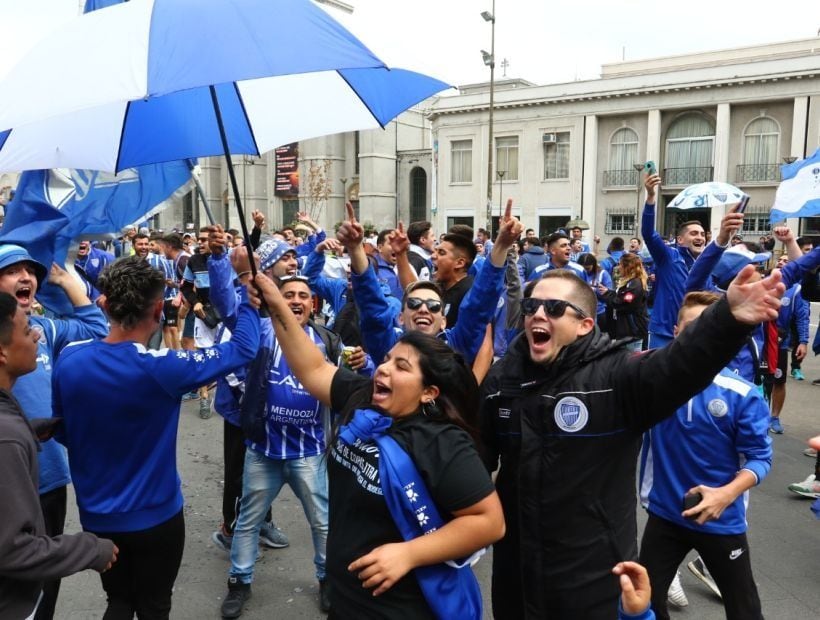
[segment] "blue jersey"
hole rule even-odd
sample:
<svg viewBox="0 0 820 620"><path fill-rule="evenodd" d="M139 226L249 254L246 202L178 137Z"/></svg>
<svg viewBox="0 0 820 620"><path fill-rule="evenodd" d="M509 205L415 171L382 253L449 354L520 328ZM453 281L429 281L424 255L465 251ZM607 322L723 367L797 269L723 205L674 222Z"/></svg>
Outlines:
<svg viewBox="0 0 820 620"><path fill-rule="evenodd" d="M558 269L564 269L572 272L580 278L585 280L585 271L582 266L570 260L564 267L559 267L553 264L550 260L543 264L538 266L533 269L527 281L532 281L538 279L541 275L547 271Z"/></svg>
<svg viewBox="0 0 820 620"><path fill-rule="evenodd" d="M711 534L739 534L747 531L746 512L748 492L741 495L727 508L718 520L708 522L702 526L681 516L683 498L689 489L700 484L711 487L721 487L731 482L739 470L745 469L753 473L759 483L769 473L772 456L771 441L768 435L769 410L765 401L753 384L724 369L715 378L712 384L677 410L673 416L654 426L645 437L642 453L642 469L640 479L641 502L649 512L683 527Z"/></svg>
<svg viewBox="0 0 820 620"><path fill-rule="evenodd" d="M101 532L139 531L153 527L169 519L181 510L183 502L176 465L176 441L182 395L253 360L259 344L259 319L256 311L244 303L240 309L237 327L230 342L198 351L148 350L142 345L131 341L114 343L100 341L77 343L65 349L55 367L53 387L54 415L65 418L57 438L66 445L83 529Z"/></svg>
<svg viewBox="0 0 820 620"><path fill-rule="evenodd" d="M312 457L324 454L329 430L329 410L308 393L291 371L279 344L274 338L272 345L272 360L268 383L266 426L266 444L257 444L247 440L248 447L272 459L281 460ZM317 332L311 326L306 326L305 331L318 348L327 356L323 342Z"/></svg>
<svg viewBox="0 0 820 620"><path fill-rule="evenodd" d="M58 320L31 316L29 320L32 328L38 330L42 335L38 343L37 365L34 371L18 378L11 392L19 402L26 416L30 418L52 418L52 374L55 360L66 345L73 341L105 337L108 333L108 324L101 310L93 304L84 306L77 307L72 317ZM52 439L42 443L38 456L39 468L39 492L42 494L66 485L70 482L69 469L64 447Z"/></svg>

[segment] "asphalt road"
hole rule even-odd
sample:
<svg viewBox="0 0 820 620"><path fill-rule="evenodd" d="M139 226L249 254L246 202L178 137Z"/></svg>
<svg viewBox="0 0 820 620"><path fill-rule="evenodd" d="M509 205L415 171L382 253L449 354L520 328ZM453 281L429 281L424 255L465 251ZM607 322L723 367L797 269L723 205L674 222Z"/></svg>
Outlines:
<svg viewBox="0 0 820 620"><path fill-rule="evenodd" d="M786 405L782 417L786 433L773 437L775 452L773 468L769 476L752 492L749 515L752 560L766 618L781 620L815 620L820 614L820 590L817 586L817 575L820 570L820 524L809 511L810 501L790 493L785 487L812 474L814 461L802 455L807 437L820 432L820 387L812 386L809 380L820 377L820 358L812 357L804 362L805 382L789 379ZM211 543L210 534L219 525L222 484L222 418L199 419L195 401L183 406L179 433L178 458L183 487L187 533L185 551L174 594L172 618L187 619L220 618L219 609L226 590L228 558ZM309 530L300 504L287 487L274 503L274 519L291 539L291 547L279 550L264 549L257 566L253 594L242 617L250 620L274 617L285 619L320 618ZM88 571L63 580L56 618L82 620L101 618L106 604L97 573ZM706 620L725 618L721 604L685 569L681 577L690 602L688 608L673 611L674 618ZM489 610L489 556L479 562L477 571ZM68 533L79 529L76 507L69 497ZM818 308L814 303L812 335L817 324Z"/></svg>

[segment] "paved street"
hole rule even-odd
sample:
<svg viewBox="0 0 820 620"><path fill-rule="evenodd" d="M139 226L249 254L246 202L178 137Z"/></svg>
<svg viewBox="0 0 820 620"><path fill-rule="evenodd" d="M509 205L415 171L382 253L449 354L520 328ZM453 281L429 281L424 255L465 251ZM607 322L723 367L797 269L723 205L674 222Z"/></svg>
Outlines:
<svg viewBox="0 0 820 620"><path fill-rule="evenodd" d="M783 418L786 434L774 437L775 455L772 473L752 494L749 519L754 569L766 617L779 620L817 619L820 609L820 593L816 578L820 565L820 526L809 510L810 501L787 492L787 484L803 479L813 471L814 461L802 455L806 438L820 431L820 387L812 386L809 380L820 377L820 358L810 358L804 364L805 382L788 381L787 400ZM222 481L221 418L199 420L196 402L184 404L180 427L178 455L183 485L187 531L185 554L176 586L172 617L182 619L218 618L220 605L226 589L227 557L213 546L209 536L219 523ZM287 488L274 504L274 518L291 539L291 547L280 550L264 550L257 566L254 594L242 617L250 620L274 617L288 619L321 618L317 604L317 585L313 575L312 552L308 528L300 504ZM61 619L80 620L101 618L106 605L97 573L87 572L64 580L56 616ZM674 618L708 620L723 618L722 607L686 569L681 575L690 603L688 608L673 613ZM478 572L486 597L489 591L489 561L485 558L479 564ZM79 529L76 509L70 498L67 532ZM815 303L811 323L817 324L818 309Z"/></svg>

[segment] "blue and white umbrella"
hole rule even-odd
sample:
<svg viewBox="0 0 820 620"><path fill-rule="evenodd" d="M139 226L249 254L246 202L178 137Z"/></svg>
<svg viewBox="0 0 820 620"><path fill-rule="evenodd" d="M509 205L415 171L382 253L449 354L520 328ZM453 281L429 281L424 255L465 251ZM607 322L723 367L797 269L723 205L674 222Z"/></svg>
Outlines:
<svg viewBox="0 0 820 620"><path fill-rule="evenodd" d="M80 16L32 49L0 84L4 94L0 101L0 170L79 168L114 172L144 164L221 154L260 154L281 145L316 136L383 126L407 108L446 88L447 84L411 71L387 68L369 49L310 0L134 0ZM216 117L217 107L224 121L224 143Z"/></svg>
<svg viewBox="0 0 820 620"><path fill-rule="evenodd" d="M670 202L666 207L684 210L703 208L711 208L721 206L731 206L748 200L749 196L737 187L726 183L718 182L705 182L687 187Z"/></svg>

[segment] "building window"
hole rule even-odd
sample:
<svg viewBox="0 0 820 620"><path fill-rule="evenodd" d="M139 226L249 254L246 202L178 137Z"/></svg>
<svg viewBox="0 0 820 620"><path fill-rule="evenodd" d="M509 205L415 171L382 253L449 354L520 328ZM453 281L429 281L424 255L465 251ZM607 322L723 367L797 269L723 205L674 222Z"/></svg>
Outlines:
<svg viewBox="0 0 820 620"><path fill-rule="evenodd" d="M629 187L636 186L638 181L638 172L634 169L633 164L638 163L638 137L636 132L630 128L624 127L614 133L610 142L609 157L609 167L604 173L604 187Z"/></svg>
<svg viewBox="0 0 820 620"><path fill-rule="evenodd" d="M778 160L778 145L780 133L779 126L773 118L761 117L753 121L748 125L744 134L743 149L743 163L737 166L737 182L776 182L780 179Z"/></svg>
<svg viewBox="0 0 820 620"><path fill-rule="evenodd" d="M663 174L663 179L666 185L687 185L713 180L713 153L715 132L713 124L705 116L698 114L687 114L675 120L670 127L667 133L666 150L666 164Z"/></svg>
<svg viewBox="0 0 820 620"><path fill-rule="evenodd" d="M296 221L296 215L299 211L299 199L282 199L282 225L287 226Z"/></svg>
<svg viewBox="0 0 820 620"><path fill-rule="evenodd" d="M472 183L472 140L458 140L451 142L451 183Z"/></svg>
<svg viewBox="0 0 820 620"><path fill-rule="evenodd" d="M183 196L182 205L183 205L182 210L183 229L188 230L187 224L189 224L193 227L195 225L194 206L196 202L195 194L196 190L192 190Z"/></svg>
<svg viewBox="0 0 820 620"><path fill-rule="evenodd" d="M425 170L420 167L416 167L411 172L410 222L421 221L426 220L427 177Z"/></svg>
<svg viewBox="0 0 820 620"><path fill-rule="evenodd" d="M770 209L763 207L750 207L745 211L741 235L748 235L761 236L770 233L771 229L770 216ZM754 238L749 241L758 241Z"/></svg>
<svg viewBox="0 0 820 620"><path fill-rule="evenodd" d="M447 216L447 230L451 229L454 225L465 225L474 228L474 218L471 216Z"/></svg>
<svg viewBox="0 0 820 620"><path fill-rule="evenodd" d="M556 133L544 133L542 138L544 157L544 179L569 179L570 132L558 132Z"/></svg>
<svg viewBox="0 0 820 620"><path fill-rule="evenodd" d="M501 171L505 171L503 181L518 181L518 136L511 136L509 137L500 137L496 138L496 172ZM496 181L498 177L496 174Z"/></svg>
<svg viewBox="0 0 820 620"><path fill-rule="evenodd" d="M564 228L570 219L570 215L548 216L542 215L538 217L539 226L538 231L540 236L543 237L548 236L559 229Z"/></svg>
<svg viewBox="0 0 820 620"><path fill-rule="evenodd" d="M630 235L635 234L636 214L634 209L622 208L613 208L606 211L606 218L605 233L616 235Z"/></svg>

